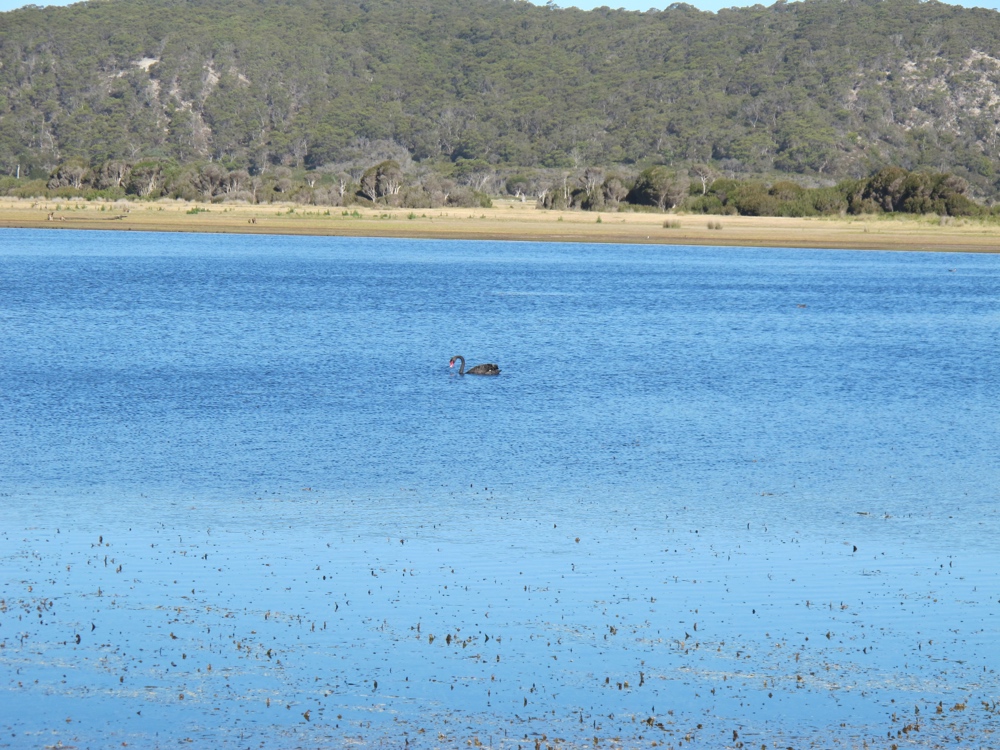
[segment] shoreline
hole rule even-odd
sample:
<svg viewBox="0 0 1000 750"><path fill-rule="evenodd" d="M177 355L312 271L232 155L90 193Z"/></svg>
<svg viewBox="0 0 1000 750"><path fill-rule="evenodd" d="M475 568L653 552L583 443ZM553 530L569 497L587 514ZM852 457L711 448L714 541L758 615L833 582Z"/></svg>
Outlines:
<svg viewBox="0 0 1000 750"><path fill-rule="evenodd" d="M399 238L676 245L996 253L1000 252L1000 224L974 219L911 216L816 217L802 218L723 216L683 214L553 211L536 208L534 204L498 199L492 208L453 208L424 209L304 206L296 204L204 204L170 200L149 203L140 201L92 202L80 200L43 200L0 198L0 228L70 229Z"/></svg>

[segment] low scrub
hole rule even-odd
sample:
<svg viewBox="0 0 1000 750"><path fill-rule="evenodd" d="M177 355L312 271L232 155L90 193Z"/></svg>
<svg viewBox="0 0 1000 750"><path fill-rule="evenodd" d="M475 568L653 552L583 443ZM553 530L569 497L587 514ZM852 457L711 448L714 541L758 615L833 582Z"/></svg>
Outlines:
<svg viewBox="0 0 1000 750"><path fill-rule="evenodd" d="M231 169L217 162L180 164L169 161L148 160L132 163L116 160L94 165L73 161L57 166L46 179L0 178L0 194L24 198L103 200L153 200L165 197L193 202L266 204L275 202L334 207L363 206L408 209L449 207L489 208L495 197L532 198L539 208L554 210L663 212L676 209L692 213L723 216L800 217L875 214L914 214L954 217L1000 216L1000 208L986 208L968 197L969 183L954 174L886 167L864 179L844 181L834 186L806 187L785 178L772 183L718 177L709 166L698 165L685 173L659 165L637 172L606 172L601 168L537 170L506 175L484 163L443 164L433 168L402 158L402 162L387 158L361 170L356 163L309 170L280 167L255 175L242 168Z"/></svg>

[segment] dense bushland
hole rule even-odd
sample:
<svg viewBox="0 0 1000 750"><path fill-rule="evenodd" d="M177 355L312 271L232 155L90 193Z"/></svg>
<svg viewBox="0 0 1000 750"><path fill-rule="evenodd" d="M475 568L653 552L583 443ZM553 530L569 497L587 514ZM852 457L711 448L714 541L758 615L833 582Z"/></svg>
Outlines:
<svg viewBox="0 0 1000 750"><path fill-rule="evenodd" d="M784 177L811 186L862 180L890 165L915 174L949 173L968 184L963 194L983 202L997 196L1000 137L1000 13L914 0L816 0L704 12L683 4L643 13L602 8L589 12L504 0L93 0L61 8L29 7L0 15L0 172L15 179L14 191L67 190L117 195L340 201L363 197L382 202L474 203L506 192L548 204L612 210L623 202L667 208L686 198L692 167L702 167L700 210L770 211L792 203L797 211L829 212L837 195L789 201ZM891 210L940 209L940 188L917 188ZM849 197L846 210L888 209L874 195ZM720 178L770 187L712 191L707 187ZM402 182L385 166L396 163Z"/></svg>
<svg viewBox="0 0 1000 750"><path fill-rule="evenodd" d="M403 170L396 161L386 160L354 173L279 167L266 174L253 176L243 169L228 170L214 162L191 165L109 162L93 170L78 164L61 165L47 181L0 178L0 194L29 198L148 199L172 198L191 201L260 203L283 202L331 206L367 205L403 208L492 206L493 196L533 201L542 209L597 211L677 210L705 214L791 217L896 213L977 216L1000 215L1000 206L986 207L968 198L968 184L956 175L888 167L865 179L845 180L833 186L807 187L786 179L772 182L716 177L703 165L683 174L655 165L635 175L589 168L575 173L555 170L513 174L504 179L496 174L477 178L474 186L426 169Z"/></svg>

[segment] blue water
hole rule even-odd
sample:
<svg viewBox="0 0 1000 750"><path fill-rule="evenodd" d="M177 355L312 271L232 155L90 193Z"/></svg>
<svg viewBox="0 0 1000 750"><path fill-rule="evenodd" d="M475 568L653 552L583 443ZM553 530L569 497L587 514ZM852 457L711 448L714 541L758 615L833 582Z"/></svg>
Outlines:
<svg viewBox="0 0 1000 750"><path fill-rule="evenodd" d="M999 402L1000 256L987 255L4 230L0 246L0 747L174 745L184 740L211 747L382 746L599 746L858 746L864 742L992 747L1000 724ZM455 354L502 367L498 378L460 377L447 366Z"/></svg>

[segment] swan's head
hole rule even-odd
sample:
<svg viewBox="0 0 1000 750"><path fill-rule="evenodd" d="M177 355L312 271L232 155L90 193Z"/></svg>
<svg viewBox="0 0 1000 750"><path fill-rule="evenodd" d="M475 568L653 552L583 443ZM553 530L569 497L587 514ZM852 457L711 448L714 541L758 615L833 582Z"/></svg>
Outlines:
<svg viewBox="0 0 1000 750"><path fill-rule="evenodd" d="M454 367L455 362L455 358L452 358L449 363L449 367Z"/></svg>

